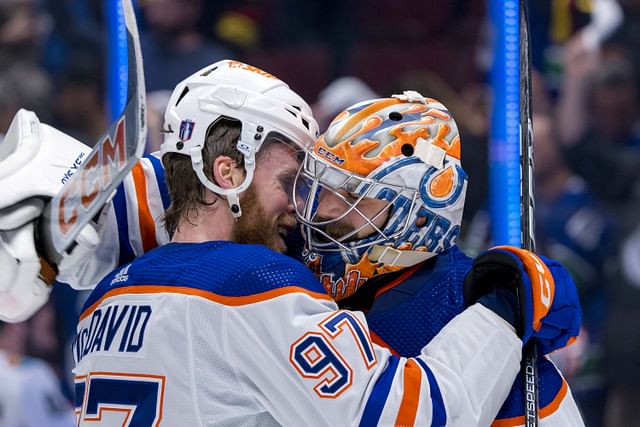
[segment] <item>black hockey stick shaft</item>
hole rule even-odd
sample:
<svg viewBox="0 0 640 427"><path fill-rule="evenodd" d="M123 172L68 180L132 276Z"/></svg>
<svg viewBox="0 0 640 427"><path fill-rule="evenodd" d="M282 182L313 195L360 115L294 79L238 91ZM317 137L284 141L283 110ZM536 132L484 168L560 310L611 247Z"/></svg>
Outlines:
<svg viewBox="0 0 640 427"><path fill-rule="evenodd" d="M520 183L521 207L521 239L523 248L531 251L535 251L534 218L533 166L532 108L531 95L531 71L530 66L531 60L528 17L526 0L520 0L519 8L520 18L520 165L521 179ZM527 427L538 426L539 418L538 378L537 365L537 345L532 339L523 352L523 364L522 368L524 379L525 413L525 423Z"/></svg>

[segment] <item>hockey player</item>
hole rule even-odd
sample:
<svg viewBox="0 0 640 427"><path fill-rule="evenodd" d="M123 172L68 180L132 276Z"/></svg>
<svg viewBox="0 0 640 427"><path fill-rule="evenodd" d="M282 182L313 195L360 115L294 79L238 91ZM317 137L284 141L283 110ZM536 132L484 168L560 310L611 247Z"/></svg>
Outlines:
<svg viewBox="0 0 640 427"><path fill-rule="evenodd" d="M299 219L304 225L307 248L304 261L319 277L323 285L341 307L365 311L373 341L407 358L417 355L422 347L431 341L441 328L469 304L463 280L472 270L473 260L464 255L454 244L459 233L468 179L461 165L461 147L457 127L449 111L436 100L425 98L415 92L406 92L402 95L357 103L338 115L308 154L295 185L297 192L306 198L297 208ZM548 358L538 357L541 425L574 426L584 424L565 380ZM519 375L495 422L499 427L524 424L524 407L523 378ZM490 255L492 263L508 262L508 254ZM573 335L577 336L580 320L577 316L572 323ZM543 354L550 350L541 345Z"/></svg>
<svg viewBox="0 0 640 427"><path fill-rule="evenodd" d="M503 319L515 324L524 342L535 335L552 349L564 344L570 335L570 318L556 318L559 313L575 310L575 292L558 267L548 268L536 257L547 283L525 272L522 261L534 255L517 254L504 266L491 267L478 263L478 274L470 276L470 289L488 287L488 294L448 325L415 359L398 358L379 346L371 345L363 314L339 310L304 266L263 247L230 242L259 242L278 250L285 250L283 236L292 225L293 211L288 191L297 167L296 148L310 143L314 121L304 115L309 107L280 81L250 66L226 61L196 73L176 88L166 115L164 161L173 204L165 218L174 241L109 274L94 291L81 318L74 350L78 363L76 388L82 420L99 419L119 425L129 416L149 425L160 419L172 426L217 423L273 425L417 424L485 425L493 418L517 370L521 344ZM523 298L520 313L510 280L518 284ZM565 328L548 335L547 321ZM253 226L251 215L259 215L261 227ZM546 314L535 309L547 303ZM150 212L137 218L141 225ZM551 293L539 293L544 284ZM5 249L11 249L12 241L6 241Z"/></svg>

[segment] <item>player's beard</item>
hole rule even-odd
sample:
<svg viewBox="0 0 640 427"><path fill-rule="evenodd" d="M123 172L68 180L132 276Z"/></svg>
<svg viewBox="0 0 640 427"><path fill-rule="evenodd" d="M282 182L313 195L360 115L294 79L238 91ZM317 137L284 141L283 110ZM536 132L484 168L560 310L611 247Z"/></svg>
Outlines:
<svg viewBox="0 0 640 427"><path fill-rule="evenodd" d="M233 241L246 244L261 244L275 251L282 253L286 252L287 248L283 238L280 233L295 227L296 221L294 215L282 215L274 219L268 216L264 207L260 202L254 186L250 186L246 191L241 203L242 209L242 214L235 225L233 233Z"/></svg>
<svg viewBox="0 0 640 427"><path fill-rule="evenodd" d="M356 229L351 225L338 222L333 222L319 228L323 231L329 236L334 239L339 240L346 235L354 231ZM318 232L318 237L322 242L327 240L326 236L322 235ZM321 218L323 219L318 219L318 221L326 221L331 219ZM352 240L356 237L354 236L348 240Z"/></svg>

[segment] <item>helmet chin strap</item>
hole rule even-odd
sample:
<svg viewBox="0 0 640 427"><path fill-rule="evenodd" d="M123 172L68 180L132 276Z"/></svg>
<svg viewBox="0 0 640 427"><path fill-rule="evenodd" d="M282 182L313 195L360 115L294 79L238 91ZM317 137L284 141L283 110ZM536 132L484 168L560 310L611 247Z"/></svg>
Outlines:
<svg viewBox="0 0 640 427"><path fill-rule="evenodd" d="M431 252L408 250L399 250L389 246L379 245L374 245L369 252L368 257L370 261L377 262L392 266L403 267L407 267L412 266L429 259L438 254Z"/></svg>
<svg viewBox="0 0 640 427"><path fill-rule="evenodd" d="M192 167L202 184L211 191L227 199L232 216L237 220L242 214L239 199L239 195L249 187L253 179L255 167L255 155L253 151L248 155L245 154L245 169L246 175L243 181L239 187L227 189L221 187L209 180L204 173L204 168L202 156L202 146L197 146L190 149L190 155L192 163Z"/></svg>

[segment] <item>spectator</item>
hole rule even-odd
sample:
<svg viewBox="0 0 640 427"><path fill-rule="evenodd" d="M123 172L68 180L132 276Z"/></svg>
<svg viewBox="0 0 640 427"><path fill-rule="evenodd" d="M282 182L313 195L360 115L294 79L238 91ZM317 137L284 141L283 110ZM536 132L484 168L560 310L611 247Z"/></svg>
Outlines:
<svg viewBox="0 0 640 427"><path fill-rule="evenodd" d="M161 90L147 93L147 121L148 133L145 148L145 153L152 153L160 150L160 146L163 140L164 134L162 131L163 127L164 115L165 110L169 102L171 91L166 91Z"/></svg>
<svg viewBox="0 0 640 427"><path fill-rule="evenodd" d="M67 64L78 50L94 50L98 51L104 46L106 33L103 17L106 2L99 0L38 0L42 7L48 11L53 23L52 30L46 39L43 55L43 66L53 74L57 74L64 70Z"/></svg>
<svg viewBox="0 0 640 427"><path fill-rule="evenodd" d="M146 88L148 92L172 88L180 81L192 73L192 72L218 60L231 57L231 53L225 48L206 39L196 28L202 9L202 0L154 0L144 4L142 10L144 21L147 25L146 30L141 36L141 40L145 69Z"/></svg>
<svg viewBox="0 0 640 427"><path fill-rule="evenodd" d="M5 68L0 68L0 94L0 134L6 132L12 120L16 113L20 108L24 108L35 111L46 122L50 116L51 85L48 76L40 68L35 65L27 63L17 63Z"/></svg>
<svg viewBox="0 0 640 427"><path fill-rule="evenodd" d="M601 356L602 352L603 327L607 312L605 293L608 285L605 267L610 259L614 242L613 220L605 214L583 179L573 173L564 162L561 150L556 139L556 124L549 113L534 113L533 119L535 166L534 170L536 205L535 217L537 249L543 254L561 261L571 273L577 285L583 309L583 325L579 340L583 341L581 345L561 350L553 355L571 385L575 397L589 426L601 426L605 400L604 369Z"/></svg>
<svg viewBox="0 0 640 427"><path fill-rule="evenodd" d="M39 60L41 43L50 27L50 19L37 6L35 0L2 0L0 4L0 70L18 62L24 62L34 65Z"/></svg>
<svg viewBox="0 0 640 427"><path fill-rule="evenodd" d="M559 102L559 118L562 125L558 130L560 141L565 148L567 161L571 167L587 181L595 193L621 215L629 195L635 191L634 187L640 180L640 140L638 90L631 63L625 56L616 55L603 60L604 55L588 49L580 38L574 38L567 48L567 64L563 89ZM624 224L629 221L621 217Z"/></svg>
<svg viewBox="0 0 640 427"><path fill-rule="evenodd" d="M627 46L615 41L606 43L601 51L590 50L580 38L576 37L568 43L565 79L559 105L559 116L562 126L558 128L560 139L565 148L565 154L571 167L586 180L617 217L619 236L630 236L638 223L638 209L640 198L640 130L637 75ZM632 285L633 281L628 275L629 241L623 246L617 245L615 249L616 261L612 266L607 288L609 307L605 329L603 335L604 363L608 392L605 414L606 425L636 425L640 411L637 406L640 378L640 365L637 350L640 346L640 339L638 335L640 294Z"/></svg>
<svg viewBox="0 0 640 427"><path fill-rule="evenodd" d="M75 416L70 404L64 397L61 391L59 381L51 367L43 360L25 356L28 338L33 329L30 323L7 324L0 321L0 381L2 385L0 389L0 427L39 427L43 426L54 427L71 427L75 425Z"/></svg>
<svg viewBox="0 0 640 427"><path fill-rule="evenodd" d="M104 108L105 91L104 86L104 70L101 52L85 51L76 51L57 78L56 87L56 97L54 103L54 126L59 129L92 147L108 127L106 122Z"/></svg>
<svg viewBox="0 0 640 427"><path fill-rule="evenodd" d="M531 25L532 55L533 66L541 72L546 85L554 95L562 88L562 77L564 65L564 53L567 41L579 33L590 48L594 48L598 45L619 26L623 18L622 9L616 0L566 1L546 0L528 1L531 16L529 20L536 25Z"/></svg>
<svg viewBox="0 0 640 427"><path fill-rule="evenodd" d="M619 259L620 263L612 288L610 299L612 308L608 321L605 335L606 363L609 385L609 392L606 404L606 412L605 416L607 426L635 426L640 425L640 409L638 405L640 401L640 356L638 352L640 348L640 335L638 331L640 326L640 223L637 223L635 230L625 235L629 236L621 246ZM636 198L635 207L637 213L638 202Z"/></svg>
<svg viewBox="0 0 640 427"><path fill-rule="evenodd" d="M334 80L321 91L316 102L312 107L314 116L318 122L320 130L326 129L329 124L341 111L354 104L363 100L372 99L379 97L365 82L357 77L349 76L344 76Z"/></svg>

